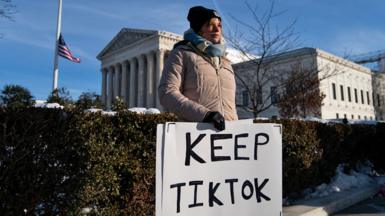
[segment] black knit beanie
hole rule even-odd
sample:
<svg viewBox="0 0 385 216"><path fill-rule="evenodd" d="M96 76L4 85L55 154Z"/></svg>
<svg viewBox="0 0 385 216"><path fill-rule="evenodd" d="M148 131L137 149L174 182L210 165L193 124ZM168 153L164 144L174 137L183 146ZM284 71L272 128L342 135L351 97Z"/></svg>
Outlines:
<svg viewBox="0 0 385 216"><path fill-rule="evenodd" d="M219 18L221 21L221 18L218 13L214 10L210 9L200 6L197 6L190 8L189 11L187 18L190 23L190 27L194 30L194 32L198 33L203 25L212 18Z"/></svg>

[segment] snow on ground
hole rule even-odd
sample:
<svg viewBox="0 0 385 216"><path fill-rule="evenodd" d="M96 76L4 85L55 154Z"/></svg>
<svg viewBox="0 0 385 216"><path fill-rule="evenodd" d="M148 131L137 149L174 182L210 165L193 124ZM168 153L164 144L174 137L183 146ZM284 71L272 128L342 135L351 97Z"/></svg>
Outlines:
<svg viewBox="0 0 385 216"><path fill-rule="evenodd" d="M134 112L138 114L145 114L147 109L142 107L135 107L127 109L132 112Z"/></svg>
<svg viewBox="0 0 385 216"><path fill-rule="evenodd" d="M295 117L291 118L289 118L293 120L308 121L315 121L320 123L329 124L343 124L343 119L322 119L315 117L308 117L304 118ZM372 120L347 120L347 124L352 124L350 125L357 124L375 125L376 125L378 121Z"/></svg>
<svg viewBox="0 0 385 216"><path fill-rule="evenodd" d="M377 177L377 183L381 185L385 186L385 176L381 176Z"/></svg>
<svg viewBox="0 0 385 216"><path fill-rule="evenodd" d="M160 114L161 113L159 109L154 108L150 108L146 110L146 114Z"/></svg>
<svg viewBox="0 0 385 216"><path fill-rule="evenodd" d="M161 113L159 109L154 108L150 108L136 107L135 107L127 109L131 112L134 112L138 114L159 114ZM107 115L113 116L114 115L118 112L114 111L103 111L102 109L90 108L92 109L87 109L86 112L96 113L97 112L102 112L102 114Z"/></svg>
<svg viewBox="0 0 385 216"><path fill-rule="evenodd" d="M148 108L138 107L128 108L129 111L134 112L140 114L159 114L161 113L159 109L155 108ZM46 103L46 101L36 101L34 105L34 107L39 108L57 108L62 109L65 107L57 103ZM112 116L116 114L116 112L114 111L104 111L103 109L93 108L89 108L91 109L86 109L85 112L89 112L93 113L102 112L102 114Z"/></svg>
<svg viewBox="0 0 385 216"><path fill-rule="evenodd" d="M52 109L53 108L58 109L62 109L65 107L57 103L47 103L44 101L40 102L39 100L39 102L35 102L34 107L39 108L48 108Z"/></svg>
<svg viewBox="0 0 385 216"><path fill-rule="evenodd" d="M343 165L339 165L336 170L336 175L334 176L329 184L324 183L314 188L305 189L304 193L305 199L315 198L328 196L333 193L345 191L350 189L355 188L366 186L370 184L385 184L385 176L374 176L377 174L373 170L371 164L367 162L366 164L361 164L357 165L357 171L352 170L349 174L343 173Z"/></svg>

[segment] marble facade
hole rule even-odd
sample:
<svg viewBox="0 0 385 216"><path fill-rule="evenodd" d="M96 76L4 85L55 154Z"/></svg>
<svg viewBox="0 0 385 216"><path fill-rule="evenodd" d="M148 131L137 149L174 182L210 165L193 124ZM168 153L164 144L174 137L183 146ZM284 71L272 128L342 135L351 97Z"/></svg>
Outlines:
<svg viewBox="0 0 385 216"><path fill-rule="evenodd" d="M160 31L123 28L99 54L97 57L101 62L101 74L102 80L101 87L101 94L103 105L104 103L109 111L115 98L119 97L130 107L162 108L158 101L157 88L161 75L165 59L175 43L183 39L181 36L172 33Z"/></svg>

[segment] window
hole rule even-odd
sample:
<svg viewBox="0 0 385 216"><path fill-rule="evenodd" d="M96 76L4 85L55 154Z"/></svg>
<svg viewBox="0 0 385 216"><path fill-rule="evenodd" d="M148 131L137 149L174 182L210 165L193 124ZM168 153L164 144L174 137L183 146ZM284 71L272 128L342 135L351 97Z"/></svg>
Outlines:
<svg viewBox="0 0 385 216"><path fill-rule="evenodd" d="M372 92L372 103L374 107L375 105L375 99L374 92Z"/></svg>
<svg viewBox="0 0 385 216"><path fill-rule="evenodd" d="M247 90L243 90L245 91L242 91L243 106L248 106L249 100L249 95Z"/></svg>
<svg viewBox="0 0 385 216"><path fill-rule="evenodd" d="M344 118L347 119L347 114L344 114Z"/></svg>
<svg viewBox="0 0 385 216"><path fill-rule="evenodd" d="M373 120L372 116L370 116L370 120Z"/></svg>
<svg viewBox="0 0 385 216"><path fill-rule="evenodd" d="M363 90L359 91L361 92L361 103L364 104L364 95Z"/></svg>
<svg viewBox="0 0 385 216"><path fill-rule="evenodd" d="M271 89L271 102L272 104L276 104L278 102L279 98L278 91L277 93L277 88L276 86L272 86Z"/></svg>
<svg viewBox="0 0 385 216"><path fill-rule="evenodd" d="M380 102L380 96L381 95L377 94L377 104L379 107L381 103Z"/></svg>
<svg viewBox="0 0 385 216"><path fill-rule="evenodd" d="M339 115L340 114L336 113L336 119L339 119Z"/></svg>
<svg viewBox="0 0 385 216"><path fill-rule="evenodd" d="M344 101L344 96L343 85L340 85L340 86L341 100Z"/></svg>
<svg viewBox="0 0 385 216"><path fill-rule="evenodd" d="M359 121L361 118L359 114L358 117Z"/></svg>
<svg viewBox="0 0 385 216"><path fill-rule="evenodd" d="M367 93L367 102L369 106L370 104L370 98L368 90L366 93Z"/></svg>
<svg viewBox="0 0 385 216"><path fill-rule="evenodd" d="M368 117L364 116L364 120L367 120L367 118Z"/></svg>
<svg viewBox="0 0 385 216"><path fill-rule="evenodd" d="M358 97L357 90L355 87L354 91L355 97L355 102L358 103Z"/></svg>
<svg viewBox="0 0 385 216"><path fill-rule="evenodd" d="M354 119L354 115L351 115L351 119Z"/></svg>
<svg viewBox="0 0 385 216"><path fill-rule="evenodd" d="M347 88L348 94L348 101L351 102L351 91L350 87Z"/></svg>
<svg viewBox="0 0 385 216"><path fill-rule="evenodd" d="M337 100L335 99L337 99L336 96L336 88L335 83L332 83L333 99Z"/></svg>

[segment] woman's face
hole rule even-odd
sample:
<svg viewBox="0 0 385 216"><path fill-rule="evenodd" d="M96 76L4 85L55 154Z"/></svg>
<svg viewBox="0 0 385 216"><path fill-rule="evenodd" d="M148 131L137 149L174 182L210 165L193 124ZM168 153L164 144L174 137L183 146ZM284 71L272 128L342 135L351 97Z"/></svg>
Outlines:
<svg viewBox="0 0 385 216"><path fill-rule="evenodd" d="M211 18L210 20L203 25L200 31L200 35L206 39L207 40L215 44L216 44L220 43L222 35L222 26L221 22L219 18Z"/></svg>

